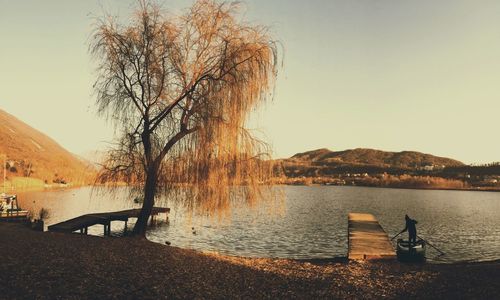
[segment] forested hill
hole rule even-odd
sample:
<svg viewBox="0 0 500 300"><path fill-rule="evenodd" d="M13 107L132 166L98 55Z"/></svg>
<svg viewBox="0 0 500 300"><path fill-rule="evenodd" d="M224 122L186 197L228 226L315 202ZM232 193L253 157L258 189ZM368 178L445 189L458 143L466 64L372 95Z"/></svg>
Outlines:
<svg viewBox="0 0 500 300"><path fill-rule="evenodd" d="M413 151L391 152L371 149L359 148L350 150L338 151L332 151L325 148L296 154L285 161L306 162L316 165L341 165L364 166L374 166L388 168L395 168L410 169L419 168L427 166L443 166L447 167L456 166L464 166L462 162L456 160Z"/></svg>
<svg viewBox="0 0 500 300"><path fill-rule="evenodd" d="M494 162L483 165L466 165L456 160L413 151L391 152L362 148L340 151L331 151L325 148L296 154L289 158L276 160L274 167L274 182L278 184L307 184L350 185L385 187L408 188L472 189L479 190L500 190L500 162Z"/></svg>
<svg viewBox="0 0 500 300"><path fill-rule="evenodd" d="M73 182L83 183L89 180L93 171L89 164L66 150L51 138L21 121L15 117L0 109L0 157L3 166L3 155L7 156L7 162L8 177L27 177L40 179L48 183L59 182Z"/></svg>
<svg viewBox="0 0 500 300"><path fill-rule="evenodd" d="M412 151L392 152L370 149L359 148L356 149L340 151L331 151L327 149L320 149L296 154L290 158L277 160L275 168L275 176L279 176L284 175L290 178L295 177L313 177L332 176L338 174L360 173L377 174L387 173L392 174L416 174L431 171L433 172L440 171L453 167L460 167L465 166L462 162L455 160Z"/></svg>

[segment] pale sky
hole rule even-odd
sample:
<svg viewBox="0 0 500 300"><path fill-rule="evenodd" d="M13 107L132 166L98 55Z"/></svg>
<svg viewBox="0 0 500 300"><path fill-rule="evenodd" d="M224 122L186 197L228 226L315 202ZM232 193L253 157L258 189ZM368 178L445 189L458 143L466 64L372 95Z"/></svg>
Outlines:
<svg viewBox="0 0 500 300"><path fill-rule="evenodd" d="M324 147L337 150L362 147L392 151L413 150L457 159L467 163L480 163L500 161L499 117L500 113L500 0L464 1L454 0L428 1L318 0L314 1L248 0L245 6L246 20L270 26L272 34L284 45L284 64L280 71L273 102L266 105L253 119L252 125L263 131L274 150L274 157L288 157L295 153ZM94 17L102 15L103 9L126 18L135 1L73 0L17 1L0 0L0 107L48 135L72 152L78 154L103 147L113 136L111 125L95 116L92 86L95 76L87 47ZM175 11L190 5L192 1L165 1L164 6Z"/></svg>

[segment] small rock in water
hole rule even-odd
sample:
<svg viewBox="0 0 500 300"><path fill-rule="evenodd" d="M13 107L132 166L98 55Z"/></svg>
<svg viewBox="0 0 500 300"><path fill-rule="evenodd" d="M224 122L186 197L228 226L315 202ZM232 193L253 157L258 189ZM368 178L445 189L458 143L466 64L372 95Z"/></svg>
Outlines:
<svg viewBox="0 0 500 300"><path fill-rule="evenodd" d="M165 244L170 245L171 245L171 242L167 241L165 241Z"/></svg>

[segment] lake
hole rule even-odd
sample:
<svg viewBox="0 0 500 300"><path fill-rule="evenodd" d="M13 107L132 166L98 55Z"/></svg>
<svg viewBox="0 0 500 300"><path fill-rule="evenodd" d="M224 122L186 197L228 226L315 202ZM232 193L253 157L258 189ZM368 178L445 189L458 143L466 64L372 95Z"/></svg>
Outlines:
<svg viewBox="0 0 500 300"><path fill-rule="evenodd" d="M405 213L417 220L418 235L427 239L447 254L436 258L438 253L429 247L427 253L430 261L437 262L479 261L500 259L500 193L488 192L389 189L381 188L325 186L283 186L284 199L282 203L273 203L262 202L254 207L240 207L233 209L230 216L221 220L197 216L189 217L185 210L166 200L166 204L172 208L168 222L152 228L147 234L149 240L163 244L168 241L175 246L238 256L294 258L326 258L347 256L347 213L352 212L373 213L390 237L403 229ZM50 215L46 221L48 225L87 213L111 211L139 207L129 198L125 188L119 190L114 197L104 194L92 192L90 187L85 188L40 192L19 193L19 199L24 208L38 209L44 207L49 209ZM112 229L116 235L123 231L123 222L113 222ZM88 229L91 234L102 235L103 227L99 225Z"/></svg>

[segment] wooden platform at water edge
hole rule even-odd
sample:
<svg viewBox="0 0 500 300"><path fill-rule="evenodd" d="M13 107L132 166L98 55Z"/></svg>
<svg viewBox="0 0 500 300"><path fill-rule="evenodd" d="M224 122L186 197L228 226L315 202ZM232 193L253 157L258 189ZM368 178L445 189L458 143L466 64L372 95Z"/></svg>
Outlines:
<svg viewBox="0 0 500 300"><path fill-rule="evenodd" d="M349 213L348 218L348 258L354 260L377 259L396 259L396 254L387 234L373 215L362 213Z"/></svg>
<svg viewBox="0 0 500 300"><path fill-rule="evenodd" d="M84 234L88 234L88 227L99 224L104 225L104 235L109 236L111 231L110 227L112 221L125 221L125 232L127 229L127 223L129 218L138 218L141 209L130 209L127 210L112 212L89 214L83 215L72 219L48 226L48 230L56 232L71 233L80 230L80 233ZM158 207L153 207L151 215L151 222L160 213L164 213L168 214L170 212L170 208Z"/></svg>

